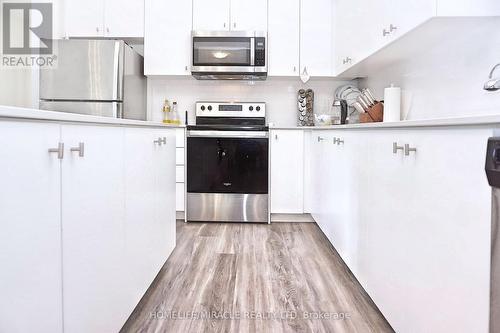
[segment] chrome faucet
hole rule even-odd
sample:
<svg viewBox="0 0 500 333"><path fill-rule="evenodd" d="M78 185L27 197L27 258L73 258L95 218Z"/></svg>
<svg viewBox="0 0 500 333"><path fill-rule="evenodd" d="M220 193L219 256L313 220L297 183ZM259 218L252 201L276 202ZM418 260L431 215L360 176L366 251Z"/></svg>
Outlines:
<svg viewBox="0 0 500 333"><path fill-rule="evenodd" d="M498 64L496 64L492 69L489 76L489 80L484 84L484 90L489 91L495 91L500 90L500 77L493 79L493 74L495 70L499 67L500 67L500 63Z"/></svg>

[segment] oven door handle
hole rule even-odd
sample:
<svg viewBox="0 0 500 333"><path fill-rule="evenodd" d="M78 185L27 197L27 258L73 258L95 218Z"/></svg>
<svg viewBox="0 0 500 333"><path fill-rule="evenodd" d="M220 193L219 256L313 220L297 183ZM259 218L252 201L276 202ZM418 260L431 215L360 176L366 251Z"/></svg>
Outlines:
<svg viewBox="0 0 500 333"><path fill-rule="evenodd" d="M189 130L187 133L187 137L198 137L221 138L269 138L269 131L229 131L207 130Z"/></svg>

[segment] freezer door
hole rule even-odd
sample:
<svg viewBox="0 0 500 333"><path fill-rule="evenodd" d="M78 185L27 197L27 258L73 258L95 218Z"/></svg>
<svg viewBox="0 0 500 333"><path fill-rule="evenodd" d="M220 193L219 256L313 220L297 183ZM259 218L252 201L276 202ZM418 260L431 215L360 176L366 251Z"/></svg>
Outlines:
<svg viewBox="0 0 500 333"><path fill-rule="evenodd" d="M124 42L109 40L56 40L55 45L57 60L56 67L51 69L45 68L40 70L40 100L76 100L99 101L123 101L123 57Z"/></svg>

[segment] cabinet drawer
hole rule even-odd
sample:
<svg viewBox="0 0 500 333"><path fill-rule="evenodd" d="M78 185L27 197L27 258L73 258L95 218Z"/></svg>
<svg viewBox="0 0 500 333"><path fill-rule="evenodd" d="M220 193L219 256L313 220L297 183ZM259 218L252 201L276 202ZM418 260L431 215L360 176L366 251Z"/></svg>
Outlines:
<svg viewBox="0 0 500 333"><path fill-rule="evenodd" d="M176 165L184 165L184 148L176 148Z"/></svg>
<svg viewBox="0 0 500 333"><path fill-rule="evenodd" d="M184 166L181 165L177 165L176 168L176 183L184 183Z"/></svg>
<svg viewBox="0 0 500 333"><path fill-rule="evenodd" d="M184 128L179 128L181 129L176 129L176 147L179 148L184 148L185 146L185 132Z"/></svg>
<svg viewBox="0 0 500 333"><path fill-rule="evenodd" d="M185 193L184 194L185 188L184 183L177 183L176 186L176 211L184 211L184 207Z"/></svg>

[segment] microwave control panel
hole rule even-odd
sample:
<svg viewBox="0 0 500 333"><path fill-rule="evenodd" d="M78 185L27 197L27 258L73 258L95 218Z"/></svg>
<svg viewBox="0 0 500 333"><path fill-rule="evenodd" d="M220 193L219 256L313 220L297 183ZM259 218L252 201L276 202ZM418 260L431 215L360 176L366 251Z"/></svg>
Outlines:
<svg viewBox="0 0 500 333"><path fill-rule="evenodd" d="M255 40L255 66L266 66L266 41L264 37L256 37Z"/></svg>

